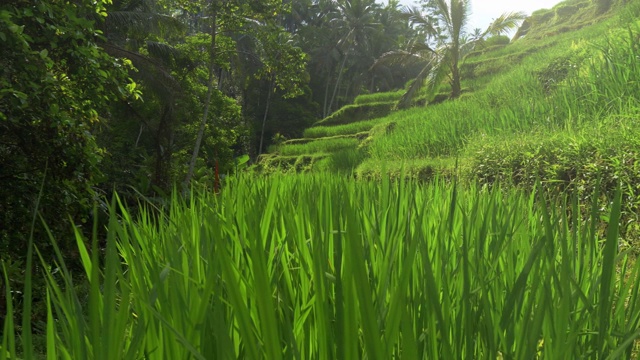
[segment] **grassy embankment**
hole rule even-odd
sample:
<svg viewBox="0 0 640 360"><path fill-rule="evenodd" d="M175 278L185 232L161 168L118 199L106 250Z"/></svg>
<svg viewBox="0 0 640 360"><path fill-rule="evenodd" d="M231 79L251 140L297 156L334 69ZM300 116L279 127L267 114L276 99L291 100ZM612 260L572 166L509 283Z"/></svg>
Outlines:
<svg viewBox="0 0 640 360"><path fill-rule="evenodd" d="M568 1L548 10L536 11L528 21L531 26L526 36L507 46L480 51L466 58L462 71L466 93L458 100L400 111L386 111L403 92L365 95L359 97L354 103L305 131L303 139L294 139L275 147L258 165L262 170L331 171L352 172L363 178L403 173L424 179L437 174L450 175L458 158L463 177L487 182L497 179L521 180L538 177L543 181L570 181L580 177L602 161L629 162L627 147L632 147L637 131L636 120L640 111L640 45L637 0L602 17L594 17L594 5L587 1ZM530 165L545 164L546 169Z"/></svg>

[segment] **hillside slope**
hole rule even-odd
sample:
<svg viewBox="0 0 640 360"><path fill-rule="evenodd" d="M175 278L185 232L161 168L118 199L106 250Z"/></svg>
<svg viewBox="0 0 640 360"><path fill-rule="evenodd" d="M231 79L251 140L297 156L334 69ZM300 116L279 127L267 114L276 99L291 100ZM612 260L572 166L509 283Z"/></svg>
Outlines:
<svg viewBox="0 0 640 360"><path fill-rule="evenodd" d="M596 5L586 0L564 1L553 8L536 11L525 22L510 45L487 48L468 55L462 67L463 87L466 91L461 98L422 106L419 99L412 109L397 111L391 109L403 92L362 95L355 102L306 130L303 139L293 139L272 148L270 153L260 159L258 167L261 171L332 171L369 178L388 174L415 177L427 180L435 175L448 176L455 171L464 178L482 182L506 181L532 186L537 179L549 183L558 183L560 187L585 188L594 184L596 178L606 171L607 179L623 179L632 188L636 182L637 144L640 107L640 21L640 0L617 1L608 13L596 16Z"/></svg>

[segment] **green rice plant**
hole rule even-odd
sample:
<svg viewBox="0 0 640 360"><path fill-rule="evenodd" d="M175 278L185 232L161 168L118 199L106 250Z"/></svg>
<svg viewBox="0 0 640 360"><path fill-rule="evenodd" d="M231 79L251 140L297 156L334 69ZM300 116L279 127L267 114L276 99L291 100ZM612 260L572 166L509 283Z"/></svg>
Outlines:
<svg viewBox="0 0 640 360"><path fill-rule="evenodd" d="M460 153L470 139L482 136L507 136L541 130L550 131L579 127L586 123L594 123L613 115L631 113L638 105L636 84L639 72L636 59L639 53L636 38L640 32L635 24L629 30L613 32L609 40L602 45L589 45L577 35L566 38L553 47L527 55L522 64L503 74L493 77L491 83L456 101L450 101L421 109L417 108L391 114L384 120L397 122L397 128L390 135L376 138L368 145L372 159L377 162L452 156ZM592 28L583 35L593 35ZM474 87L484 86L476 81Z"/></svg>
<svg viewBox="0 0 640 360"><path fill-rule="evenodd" d="M356 138L342 137L337 138L319 139L311 142L300 144L284 144L277 147L277 154L284 156L288 156L319 153L327 153L346 148L356 148L360 141Z"/></svg>
<svg viewBox="0 0 640 360"><path fill-rule="evenodd" d="M88 243L77 231L79 251L89 280L89 299L81 299L63 263L58 274L48 273L49 322L47 326L47 354L49 358L153 359L180 358L211 359L262 358L276 359L445 358L630 358L640 320L640 265L619 249L620 190L613 200L606 238L598 238L599 204L594 204L588 217L573 216L581 206L576 197L551 202L535 191L527 193L459 186L456 182L421 184L411 181L360 181L321 174L309 176L233 178L219 194L194 191L187 199L175 195L165 209L144 209L135 219L116 199L112 204L105 251L101 256L95 236ZM9 349L15 341L5 331L2 346Z"/></svg>
<svg viewBox="0 0 640 360"><path fill-rule="evenodd" d="M357 96L355 100L354 99L354 104L359 105L372 103L391 102L397 102L401 98L405 91L404 89L391 92L374 93L370 94L364 94Z"/></svg>
<svg viewBox="0 0 640 360"><path fill-rule="evenodd" d="M329 170L335 173L348 175L352 174L359 164L365 159L367 154L365 150L361 148L351 149L353 148L348 148L334 152L329 158L330 160L329 166L330 166Z"/></svg>
<svg viewBox="0 0 640 360"><path fill-rule="evenodd" d="M343 135L356 134L362 132L368 131L376 125L382 123L384 118L377 118L371 120L361 121L343 125L325 126L317 126L306 129L303 135L306 138L316 138L329 137Z"/></svg>
<svg viewBox="0 0 640 360"><path fill-rule="evenodd" d="M597 51L587 64L582 76L571 79L565 91L569 100L579 104L586 111L597 114L602 117L612 114L623 114L637 107L640 102L640 65L638 60L640 56L640 22L635 21L624 28L609 32L603 43L594 45Z"/></svg>
<svg viewBox="0 0 640 360"><path fill-rule="evenodd" d="M427 158L423 159L405 160L394 162L378 162L371 159L364 160L355 170L357 177L361 179L378 180L388 177L395 179L405 178L415 180L421 182L428 182L437 179L446 180L453 179L456 171L457 160L453 158Z"/></svg>
<svg viewBox="0 0 640 360"><path fill-rule="evenodd" d="M342 138L364 139L368 136L368 132L364 131L365 132L359 132L354 134L334 135L336 136L317 138L301 138L288 140L278 145L300 145L320 140L324 141ZM278 149L278 146L274 146L271 150Z"/></svg>
<svg viewBox="0 0 640 360"><path fill-rule="evenodd" d="M280 173L304 173L315 169L326 163L330 154L322 153L314 153L316 154L286 156L282 156L275 154L270 154L267 156L261 156L258 164L256 165L255 170L261 174Z"/></svg>
<svg viewBox="0 0 640 360"><path fill-rule="evenodd" d="M12 294L7 273L7 269L4 260L0 263L2 267L5 285L6 313L3 318L4 319L3 330L2 342L0 348L0 359L4 360L13 358L17 355L16 346L14 316Z"/></svg>
<svg viewBox="0 0 640 360"><path fill-rule="evenodd" d="M469 137L478 133L517 132L532 128L544 114L544 101L535 102L545 96L534 86L522 86L523 83L536 83L531 75L523 71L512 75L513 79L505 79L502 85L496 84L497 89L493 91L484 91L456 101L450 101L425 108L415 108L391 114L385 120L397 122L397 125L392 133L386 136L376 138L370 145L371 157L376 160L389 160L414 159L455 155L465 144ZM505 97L502 86L508 86L517 97Z"/></svg>
<svg viewBox="0 0 640 360"><path fill-rule="evenodd" d="M345 106L329 116L315 123L316 126L321 125L321 126L340 125L347 124L364 120L383 117L390 113L396 102L375 102L377 103L354 104Z"/></svg>

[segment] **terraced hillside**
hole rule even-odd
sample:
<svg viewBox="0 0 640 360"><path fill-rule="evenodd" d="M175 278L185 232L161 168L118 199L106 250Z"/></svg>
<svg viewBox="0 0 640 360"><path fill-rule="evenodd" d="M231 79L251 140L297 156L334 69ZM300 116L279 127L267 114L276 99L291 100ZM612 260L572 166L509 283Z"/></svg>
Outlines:
<svg viewBox="0 0 640 360"><path fill-rule="evenodd" d="M389 133L393 130L395 123L384 118L390 113L401 93L387 93L359 97L354 105L346 106L330 116L318 122L312 127L305 130L303 138L289 140L271 148L271 153L261 156L259 167L263 171L330 171L351 173L367 156L366 144L376 136Z"/></svg>
<svg viewBox="0 0 640 360"><path fill-rule="evenodd" d="M553 8L536 11L524 23L512 43L481 48L467 56L461 68L464 94L458 99L442 101L449 90L443 85L439 95L427 102L423 94L414 101L415 106L407 110L393 110L403 91L362 95L354 102L306 130L303 138L289 140L277 146L259 160L258 169L265 172L279 171L352 173L360 177L377 177L387 173L428 179L437 174L446 176L455 170L465 177L492 182L498 179L520 182L532 182L537 178L580 186L575 179L584 178L590 183L589 167L606 167L627 159L634 143L640 100L640 69L638 65L640 24L637 20L640 7L637 1L618 1L610 11L598 16L595 2L584 0L564 1ZM603 165L604 158L613 164Z"/></svg>

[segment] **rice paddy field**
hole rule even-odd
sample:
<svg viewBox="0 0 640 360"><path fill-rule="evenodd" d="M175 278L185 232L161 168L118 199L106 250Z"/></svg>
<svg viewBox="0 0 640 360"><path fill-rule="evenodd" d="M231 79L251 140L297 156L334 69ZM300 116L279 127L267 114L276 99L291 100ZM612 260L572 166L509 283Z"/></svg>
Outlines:
<svg viewBox="0 0 640 360"><path fill-rule="evenodd" d="M443 181L421 184L411 181L363 181L324 175L234 179L218 194L197 191L188 199L176 197L162 209L149 207L134 217L114 199L106 242L102 256L96 239L77 239L89 286L81 289L63 263L47 270L46 358L54 359L187 359L330 359L449 358L500 359L629 358L640 333L639 263L633 261L632 252L619 240L620 190L606 213L595 203L586 208L574 197L551 201L539 192L502 191ZM21 339L13 337L15 323L6 318L0 358L15 358L19 348L24 359L33 356L27 311ZM603 215L609 220L605 230L600 227Z"/></svg>
<svg viewBox="0 0 640 360"><path fill-rule="evenodd" d="M228 178L218 194L203 187L131 210L114 197L110 205L106 233L94 225L92 237L75 231L83 275L70 270L61 260L50 266L32 247L26 269L36 263L47 279L45 295L32 300L33 274L26 270L24 287L6 287L7 313L2 324L0 359L638 359L640 330L640 264L637 260L640 217L640 2L625 2L607 18L591 18L584 10L560 22L542 22L524 38L504 47L467 58L462 68L464 93L460 99L387 113L386 105L399 99L403 91L361 95L348 110L359 115L357 106L382 107L385 115L351 121L345 117L307 128L302 139L287 140L262 157L256 171ZM44 307L48 316L45 324L32 325L30 315L35 306ZM11 304L14 292L24 294L22 303ZM1 263L6 285L11 264ZM547 20L549 9L535 15Z"/></svg>
<svg viewBox="0 0 640 360"><path fill-rule="evenodd" d="M403 166L415 168L410 174L449 173L457 162L466 171L465 177L477 179L477 163L487 161L487 154L504 147L505 139L523 139L527 142L542 138L589 138L594 142L608 134L610 124L622 121L636 121L640 112L640 68L639 63L640 6L634 0L618 6L617 11L604 17L594 18L591 9L579 1L568 1L557 6L577 6L580 10L568 18L552 16L557 9L540 10L532 19L535 25L525 37L499 49L473 54L464 59L461 69L464 94L457 100L393 111L389 114L365 119L342 119L331 125L321 122L305 131L304 138L315 139L313 147L302 148L286 144L273 152L274 156L310 156L316 153L331 154L335 137L367 133L349 146L339 148L365 151L360 163L346 164L340 168L350 168L354 174L385 176L385 169L397 169ZM360 95L348 109L355 114L356 108L398 100L403 91ZM553 148L545 147L527 152L534 157L549 152L571 153L571 142L556 142ZM590 160L576 159L576 163L598 163L598 158L616 150L600 141L603 147L596 148ZM564 163L554 164L552 159L545 159L560 168L559 172L584 174L588 169L571 167ZM308 172L332 172L326 163L319 162L314 166L304 168ZM513 172L525 171L526 163L513 161ZM541 181L565 181L559 176L546 176ZM436 162L443 166L431 172ZM386 125L386 131L375 131ZM502 173L504 169L489 169ZM501 162L498 157L490 161ZM629 156L618 161L628 161ZM527 153L519 153L525 159Z"/></svg>

